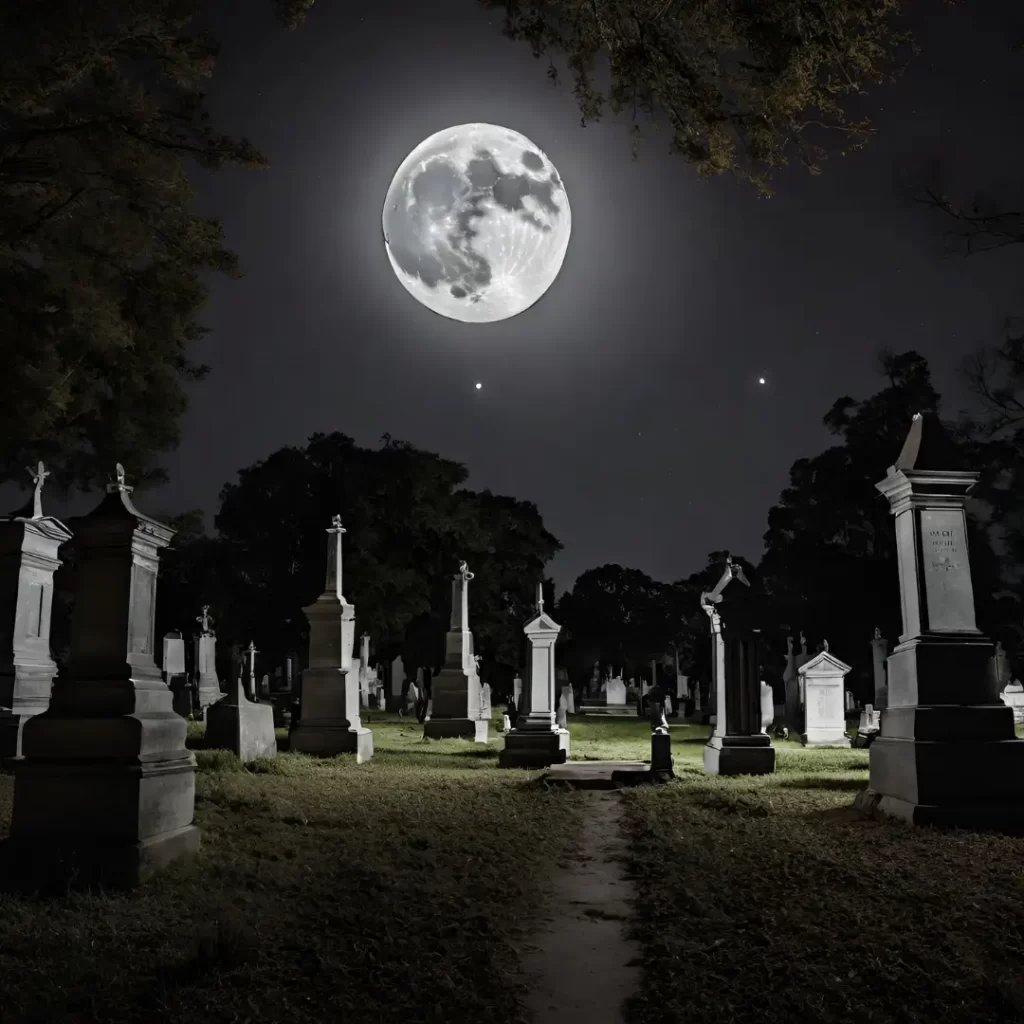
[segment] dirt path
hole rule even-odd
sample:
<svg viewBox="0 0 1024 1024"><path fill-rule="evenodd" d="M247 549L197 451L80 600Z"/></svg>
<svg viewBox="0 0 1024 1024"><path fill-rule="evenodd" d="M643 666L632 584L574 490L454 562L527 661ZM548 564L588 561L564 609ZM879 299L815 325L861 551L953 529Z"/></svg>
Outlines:
<svg viewBox="0 0 1024 1024"><path fill-rule="evenodd" d="M623 1024L622 1002L636 991L640 981L639 945L626 937L631 911L632 882L624 878L620 861L623 851L620 794L614 791L584 791L586 805L581 848L583 856L554 878L554 891L543 927L532 937L522 960L532 988L526 1002L535 1024Z"/></svg>

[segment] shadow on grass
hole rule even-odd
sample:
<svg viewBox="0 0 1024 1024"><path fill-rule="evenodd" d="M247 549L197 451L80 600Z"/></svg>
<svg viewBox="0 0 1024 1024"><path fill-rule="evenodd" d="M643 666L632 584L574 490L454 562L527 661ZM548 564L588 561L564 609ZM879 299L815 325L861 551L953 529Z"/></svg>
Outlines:
<svg viewBox="0 0 1024 1024"><path fill-rule="evenodd" d="M867 783L865 779L858 779L838 778L828 775L817 775L780 779L772 784L777 788L807 790L820 789L839 791L857 791L867 788Z"/></svg>

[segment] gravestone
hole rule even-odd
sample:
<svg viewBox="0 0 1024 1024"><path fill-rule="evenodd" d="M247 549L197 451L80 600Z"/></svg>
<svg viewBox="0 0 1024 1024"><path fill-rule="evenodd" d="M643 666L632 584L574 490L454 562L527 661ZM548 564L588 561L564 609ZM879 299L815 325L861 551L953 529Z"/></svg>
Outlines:
<svg viewBox="0 0 1024 1024"><path fill-rule="evenodd" d="M966 501L977 480L933 413L916 414L901 454L877 488L888 499L895 521L903 632L888 661L888 706L882 715L881 733L869 749L869 789L858 795L856 805L865 811L914 823L1017 830L1024 827L1024 742L1015 738L1013 712L999 698L989 666L993 644L977 629L967 540Z"/></svg>
<svg viewBox="0 0 1024 1024"><path fill-rule="evenodd" d="M545 613L542 586L537 584L537 613L523 628L530 645L530 658L527 681L522 708L514 727L505 737L505 745L499 756L499 767L541 768L567 761L569 746L569 733L566 726L557 724L555 701L555 643L561 627ZM564 721L564 705L560 711Z"/></svg>
<svg viewBox="0 0 1024 1024"><path fill-rule="evenodd" d="M132 886L172 862L196 854L200 835L193 823L196 760L185 746L187 723L173 712L171 695L155 662L154 624L159 553L171 540L174 530L140 513L133 504L119 464L115 482L108 484L106 496L90 514L72 521L77 562L69 664L55 681L48 710L30 718L23 727L23 759L15 762L14 804L7 851L10 874L45 878L48 884L64 881Z"/></svg>
<svg viewBox="0 0 1024 1024"><path fill-rule="evenodd" d="M507 713L502 715L502 731L504 735L511 731L511 721L510 717Z"/></svg>
<svg viewBox="0 0 1024 1024"><path fill-rule="evenodd" d="M787 636L786 641L787 646L786 665L783 676L785 707L785 718L784 723L790 735L799 735L803 730L803 703L801 697L799 675L797 669L797 656L794 650L793 636Z"/></svg>
<svg viewBox="0 0 1024 1024"><path fill-rule="evenodd" d="M468 738L480 743L488 743L488 722L480 719L480 689L477 681L469 619L468 587L475 575L469 570L466 562L461 562L459 572L453 577L452 584L450 627L446 637L446 658L444 667L433 679L431 693L431 707L428 719L424 724L424 736L431 739L448 738Z"/></svg>
<svg viewBox="0 0 1024 1024"><path fill-rule="evenodd" d="M200 616L195 617L200 629L199 635L195 639L195 672L197 679L197 695L200 708L204 709L222 698L221 687L216 668L216 638L213 628L213 620L209 613L210 605L204 605Z"/></svg>
<svg viewBox="0 0 1024 1024"><path fill-rule="evenodd" d="M180 631L173 631L166 634L163 639L163 654L162 663L164 679L172 695L172 706L175 712L182 717L188 719L192 713L192 695L185 669L185 642Z"/></svg>
<svg viewBox="0 0 1024 1024"><path fill-rule="evenodd" d="M386 699L386 707L388 711L398 711L402 706L402 700L405 684L406 671L402 657L398 655L391 664L390 673L390 689Z"/></svg>
<svg viewBox="0 0 1024 1024"><path fill-rule="evenodd" d="M48 473L40 462L35 472L30 470L35 487L31 505L0 519L0 759L21 757L23 725L34 715L47 710L56 666L50 653L50 631L54 573L61 563L57 556L60 546L70 539L71 533L58 519L42 515L41 490Z"/></svg>
<svg viewBox="0 0 1024 1024"><path fill-rule="evenodd" d="M844 681L851 667L830 654L826 643L823 651L799 668L805 696L805 729L800 738L803 745L809 747L850 747L850 740L846 733L846 719L844 701Z"/></svg>
<svg viewBox="0 0 1024 1024"><path fill-rule="evenodd" d="M205 739L207 748L232 750L243 764L258 759L276 757L277 751L273 709L270 705L250 700L241 681L239 679L222 699L207 709Z"/></svg>
<svg viewBox="0 0 1024 1024"><path fill-rule="evenodd" d="M852 745L856 748L867 748L879 734L881 716L881 712L874 709L872 705L868 703L861 713L858 731Z"/></svg>
<svg viewBox="0 0 1024 1024"><path fill-rule="evenodd" d="M1024 724L1024 688L1018 679L1007 684L1001 694L1002 702L1012 709L1015 725Z"/></svg>
<svg viewBox="0 0 1024 1024"><path fill-rule="evenodd" d="M990 663L990 670L993 674L994 682L997 692L1002 692L1011 683L1012 679L1009 657L1001 642L997 640L994 653Z"/></svg>
<svg viewBox="0 0 1024 1024"><path fill-rule="evenodd" d="M760 685L761 717L761 731L766 734L774 722L775 713L773 688L762 679Z"/></svg>
<svg viewBox="0 0 1024 1024"><path fill-rule="evenodd" d="M856 714L857 710L857 705L852 690L845 690L845 712L847 715Z"/></svg>
<svg viewBox="0 0 1024 1024"><path fill-rule="evenodd" d="M420 691L415 682L411 680L405 698L405 710L407 714L411 713L415 713L416 706L420 699Z"/></svg>
<svg viewBox="0 0 1024 1024"><path fill-rule="evenodd" d="M523 681L521 677L517 676L513 678L513 701L517 710L521 705L523 685Z"/></svg>
<svg viewBox="0 0 1024 1024"><path fill-rule="evenodd" d="M483 683L481 687L481 703L480 718L489 721L492 713L492 699L490 683Z"/></svg>
<svg viewBox="0 0 1024 1024"><path fill-rule="evenodd" d="M687 675L677 675L677 681L676 696L679 701L689 699L689 681Z"/></svg>
<svg viewBox="0 0 1024 1024"><path fill-rule="evenodd" d="M576 713L574 692L568 678L568 674L566 669L562 668L557 670L557 685L562 700L565 704L567 715L575 715Z"/></svg>
<svg viewBox="0 0 1024 1024"><path fill-rule="evenodd" d="M607 679L605 693L607 706L614 708L625 708L627 705L627 692L625 683L621 677Z"/></svg>
<svg viewBox="0 0 1024 1024"><path fill-rule="evenodd" d="M665 706L658 701L651 701L651 766L650 770L652 781L666 781L674 776L673 763L671 753L671 738L670 731L666 718Z"/></svg>
<svg viewBox="0 0 1024 1024"><path fill-rule="evenodd" d="M340 753L354 753L358 764L373 756L373 733L362 726L359 713L358 662L352 656L354 641L355 609L343 596L342 526L340 516L335 516L326 532L328 538L325 589L314 604L303 609L310 626L309 661L302 677L299 721L292 723L290 731L290 750L322 756L333 756Z"/></svg>

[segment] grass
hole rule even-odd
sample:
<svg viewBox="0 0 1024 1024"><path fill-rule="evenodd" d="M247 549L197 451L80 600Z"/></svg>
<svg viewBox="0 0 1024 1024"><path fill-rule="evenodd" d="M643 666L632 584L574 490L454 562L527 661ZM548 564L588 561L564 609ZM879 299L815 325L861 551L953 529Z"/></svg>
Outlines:
<svg viewBox="0 0 1024 1024"><path fill-rule="evenodd" d="M973 1024L1024 1020L1024 980L1021 975L1024 878L1019 866L1024 847L1020 839L909 827L860 819L850 809L854 793L867 784L867 751L799 750L780 743L777 773L759 778L708 778L687 754L676 760L677 779L666 786L624 792L630 873L637 879L638 917L634 930L643 947L644 980L630 1007L630 1024L712 1024L780 1024L793 1021Z"/></svg>
<svg viewBox="0 0 1024 1024"><path fill-rule="evenodd" d="M174 868L133 893L70 892L58 900L0 895L0 974L4 979L0 1016L6 1024L100 1020L177 1024L307 1020L519 1021L517 945L542 901L551 867L567 856L578 836L579 795L536 785L536 774L496 769L497 744L481 749L465 741L423 742L416 723L373 721L377 751L373 760L357 767L349 756L321 761L289 753L244 767L229 752L201 749L201 729L190 729L200 768L197 778L196 820L202 831L202 852L195 866ZM8 828L13 779L0 776L0 835Z"/></svg>

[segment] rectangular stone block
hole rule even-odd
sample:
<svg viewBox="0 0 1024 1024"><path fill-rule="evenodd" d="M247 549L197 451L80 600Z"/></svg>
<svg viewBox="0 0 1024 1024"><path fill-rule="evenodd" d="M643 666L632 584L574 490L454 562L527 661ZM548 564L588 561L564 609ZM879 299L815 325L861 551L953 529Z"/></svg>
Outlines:
<svg viewBox="0 0 1024 1024"><path fill-rule="evenodd" d="M563 764L568 760L569 746L569 730L560 730L545 732L521 732L513 729L505 738L505 747L499 754L499 767L508 768L542 768L557 764Z"/></svg>
<svg viewBox="0 0 1024 1024"><path fill-rule="evenodd" d="M703 749L704 771L710 774L735 775L750 775L769 774L775 771L776 752L766 734L742 737L713 737Z"/></svg>

